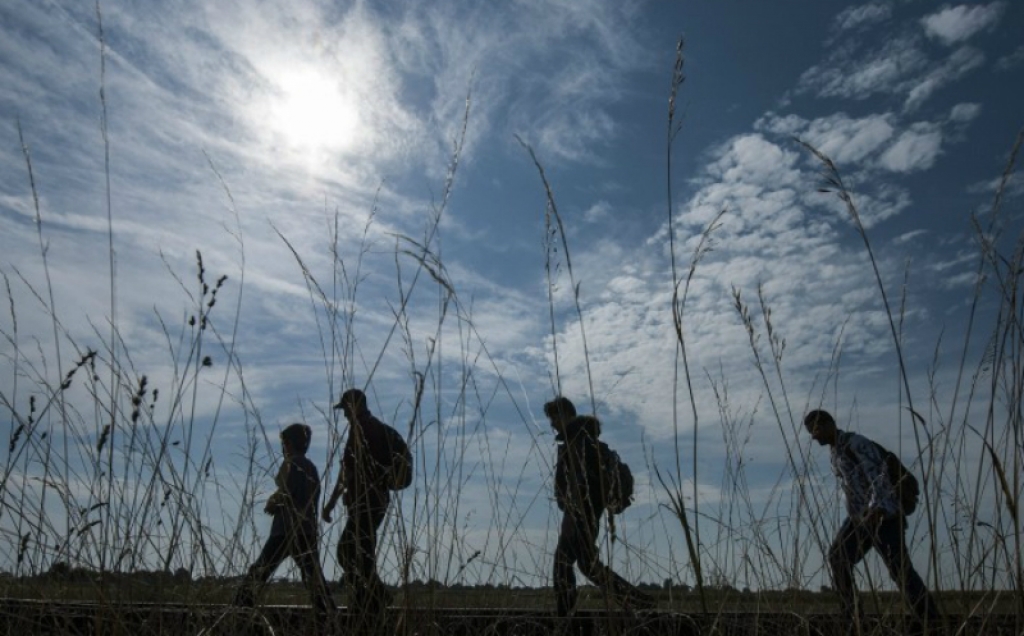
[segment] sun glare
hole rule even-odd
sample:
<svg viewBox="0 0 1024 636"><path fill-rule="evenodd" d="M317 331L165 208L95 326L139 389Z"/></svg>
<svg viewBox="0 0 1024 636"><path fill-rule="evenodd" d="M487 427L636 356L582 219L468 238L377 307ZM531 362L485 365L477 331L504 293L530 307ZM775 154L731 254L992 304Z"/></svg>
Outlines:
<svg viewBox="0 0 1024 636"><path fill-rule="evenodd" d="M314 71L287 74L280 82L281 96L271 110L271 124L274 130L285 138L286 142L293 147L310 150L343 151L353 145L358 130L359 116L354 99L342 92L335 79Z"/></svg>

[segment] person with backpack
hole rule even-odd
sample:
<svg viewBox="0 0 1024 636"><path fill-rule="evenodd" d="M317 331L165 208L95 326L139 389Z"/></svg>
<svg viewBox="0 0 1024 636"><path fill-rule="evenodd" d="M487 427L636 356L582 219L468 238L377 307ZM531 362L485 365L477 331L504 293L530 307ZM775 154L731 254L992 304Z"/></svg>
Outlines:
<svg viewBox="0 0 1024 636"><path fill-rule="evenodd" d="M893 580L901 589L915 615L910 634L924 634L926 626L933 630L938 629L939 615L935 601L911 562L905 540L906 517L916 505L918 488L916 480L893 454L880 445L859 434L840 430L831 414L823 410L812 410L804 417L804 424L813 439L821 445L830 447L832 469L839 481L846 500L847 515L828 551L827 558L835 590L839 596L841 615L849 634L857 634L863 621L863 610L857 606L854 579L854 567L870 548L874 548L883 559Z"/></svg>
<svg viewBox="0 0 1024 636"><path fill-rule="evenodd" d="M337 546L338 561L344 571L344 579L349 591L350 618L367 626L373 625L391 601L391 595L379 576L376 566L377 533L385 518L390 501L390 490L408 487L412 475L411 456L403 438L391 427L377 419L368 408L365 394L356 388L345 391L334 408L342 409L350 426L337 483L322 511L322 518L331 523L331 513L340 497L347 509L347 519Z"/></svg>
<svg viewBox="0 0 1024 636"><path fill-rule="evenodd" d="M563 516L554 555L553 582L556 598L556 612L558 617L569 617L573 612L578 596L573 566L578 566L584 575L611 595L615 602L628 609L637 610L654 608L654 599L631 584L600 561L597 540L601 517L605 510L621 512L630 502L632 494L632 478L626 466L604 442L599 441L600 421L592 416L577 416L575 407L569 399L560 396L544 405L544 411L556 433L558 445L555 472L555 498Z"/></svg>
<svg viewBox="0 0 1024 636"><path fill-rule="evenodd" d="M262 587L287 556L291 557L297 564L313 602L315 621L322 626L334 608L321 567L319 555L319 527L316 508L320 498L320 483L317 468L306 456L313 432L307 424L295 423L288 426L280 433L283 461L275 478L277 489L269 498L263 510L273 516L270 534L260 554L249 569L234 597L233 605L253 608L257 590Z"/></svg>

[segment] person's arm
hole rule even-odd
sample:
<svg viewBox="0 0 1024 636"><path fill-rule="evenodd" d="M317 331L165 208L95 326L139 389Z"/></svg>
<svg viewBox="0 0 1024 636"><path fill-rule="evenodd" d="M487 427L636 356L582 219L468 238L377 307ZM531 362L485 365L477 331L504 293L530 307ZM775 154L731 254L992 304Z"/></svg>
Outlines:
<svg viewBox="0 0 1024 636"><path fill-rule="evenodd" d="M264 510L265 514L274 515L283 506L287 504L288 493L282 491L282 473L288 470L289 463L286 459L279 468L275 481L278 486L277 490L270 495L265 505Z"/></svg>
<svg viewBox="0 0 1024 636"><path fill-rule="evenodd" d="M322 510L321 516L324 521L329 523L333 520L331 514L336 505L338 500L342 497L345 491L346 477L346 472L349 468L348 463L350 461L350 449L352 442L352 430L350 427L349 432L349 437L342 451L341 460L335 485Z"/></svg>
<svg viewBox="0 0 1024 636"><path fill-rule="evenodd" d="M556 502L560 510L565 511L568 485L566 470L566 444L559 444L557 447L554 486Z"/></svg>
<svg viewBox="0 0 1024 636"><path fill-rule="evenodd" d="M344 492L343 479L344 474L343 469L339 473L335 486L323 508L322 513L322 517L324 521L329 523L333 520L331 514L336 505L338 500Z"/></svg>
<svg viewBox="0 0 1024 636"><path fill-rule="evenodd" d="M264 508L264 512L269 515L274 515L279 509L285 505L287 496L280 491L274 491L268 499Z"/></svg>

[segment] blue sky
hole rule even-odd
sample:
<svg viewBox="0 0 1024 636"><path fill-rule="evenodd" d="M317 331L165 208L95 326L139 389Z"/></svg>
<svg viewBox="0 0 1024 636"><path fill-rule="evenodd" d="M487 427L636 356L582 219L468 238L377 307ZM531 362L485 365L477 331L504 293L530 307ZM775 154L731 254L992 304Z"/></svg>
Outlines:
<svg viewBox="0 0 1024 636"><path fill-rule="evenodd" d="M195 293L195 251L201 251L208 279L228 275L210 318L227 349L207 337L212 366L197 382L194 428L209 447L217 475L199 509L224 536L272 486L274 444L256 444L257 492L243 495L246 436L304 418L318 431L312 457L332 479L331 460L345 428L326 409L345 384L369 385L375 412L409 429L417 372L427 378L422 414L411 426L424 473L401 503L417 576L535 584L546 578L557 525L550 496L553 441L540 407L557 388L605 421L605 435L638 473L638 503L618 522L622 540L610 558L634 578L692 580L678 521L667 514L655 467L697 491L707 569L741 586L815 585L822 579L819 551L802 547L833 531L839 513L823 450L792 468L786 454L810 449L798 420L809 405L833 409L845 425L916 456L888 321L860 238L835 195L819 193L820 167L794 139L803 139L832 157L854 195L893 307L906 306L902 324L914 406L947 433L968 418L953 409L955 378L980 255L970 216L987 214L1021 123L1024 9L1011 2L622 3L618 2L404 3L102 2L103 56L95 5L12 0L0 7L0 264L14 309L4 318L0 383L13 430L31 394L45 394L87 346L168 391L181 376L178 334L185 333ZM681 281L706 226L724 210L693 276L683 320L694 390L693 407L682 378L671 313L670 207ZM669 84L679 36L686 41L670 176L666 169ZM237 572L269 524L256 510L237 553L224 546L213 569ZM1022 182L1015 172L1005 190L999 226L1010 243L1019 237ZM552 189L571 257L572 279L559 235L547 233L545 188L524 144L532 148ZM750 302L769 379L763 382L733 297ZM785 352L776 376L757 300L759 284ZM72 443L85 464L102 428L85 414ZM764 541L783 556L752 574L741 566ZM798 499L803 475L827 506L820 518ZM8 461L9 482L29 485L38 465ZM72 480L79 505L96 501L84 467ZM999 525L991 492L969 514ZM341 309L333 355L326 298ZM423 244L448 288L418 266ZM41 239L19 126L31 161L42 232ZM313 294L291 247L326 295ZM996 304L985 294L978 325L991 318ZM111 303L110 227L115 258L115 301ZM51 281L54 312L40 309ZM976 465L981 443L973 439L967 457ZM122 343L110 353L112 321ZM182 421L157 409L154 422ZM38 372L16 372L32 359Z"/></svg>

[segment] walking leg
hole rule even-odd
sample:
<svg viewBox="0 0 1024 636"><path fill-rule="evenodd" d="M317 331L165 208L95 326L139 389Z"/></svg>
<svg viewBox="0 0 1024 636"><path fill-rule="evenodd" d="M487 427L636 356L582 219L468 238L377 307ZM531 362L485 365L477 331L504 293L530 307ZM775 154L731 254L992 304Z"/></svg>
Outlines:
<svg viewBox="0 0 1024 636"><path fill-rule="evenodd" d="M854 566L861 561L870 544L870 536L859 522L848 517L841 527L828 551L827 558L835 590L839 598L840 612L843 624L848 626L848 633L859 634L859 626L863 621L863 612L857 603L854 578Z"/></svg>
<svg viewBox="0 0 1024 636"><path fill-rule="evenodd" d="M924 633L926 626L938 625L939 615L935 601L921 577L916 571L909 556L905 540L905 519L900 516L884 519L879 525L874 540L874 545L883 558L893 581L899 585L916 619L911 627L911 633Z"/></svg>
<svg viewBox="0 0 1024 636"><path fill-rule="evenodd" d="M283 535L271 535L267 540L260 554L248 570L247 574L237 590L231 604L244 607L254 607L256 597L262 587L281 563L287 554L287 538Z"/></svg>

